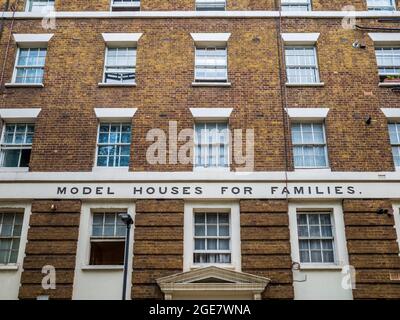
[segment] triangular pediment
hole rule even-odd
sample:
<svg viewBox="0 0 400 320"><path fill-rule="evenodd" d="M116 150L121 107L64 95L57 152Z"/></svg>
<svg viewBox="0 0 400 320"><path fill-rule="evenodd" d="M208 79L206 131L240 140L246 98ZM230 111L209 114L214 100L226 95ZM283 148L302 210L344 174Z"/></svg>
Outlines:
<svg viewBox="0 0 400 320"><path fill-rule="evenodd" d="M187 272L180 273L158 279L157 282L159 285L164 284L174 284L207 283L216 283L245 284L263 284L267 285L270 279L263 277L245 273L218 267L212 266L203 268L191 270Z"/></svg>

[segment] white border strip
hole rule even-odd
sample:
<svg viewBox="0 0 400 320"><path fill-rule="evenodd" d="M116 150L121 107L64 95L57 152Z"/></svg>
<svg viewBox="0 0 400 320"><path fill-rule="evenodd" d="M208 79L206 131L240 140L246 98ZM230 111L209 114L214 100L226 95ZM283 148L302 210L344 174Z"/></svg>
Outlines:
<svg viewBox="0 0 400 320"><path fill-rule="evenodd" d="M54 18L77 18L81 19L84 18L277 18L280 16L278 11L223 11L219 12L185 11L151 11L129 12L92 11L62 12L54 12ZM330 11L288 12L282 12L281 16L289 18L342 18L346 17L357 18L377 18L400 17L400 11L391 12L375 11ZM4 15L4 19L44 19L48 14L27 12L16 12L14 16L12 12L0 12L0 15Z"/></svg>
<svg viewBox="0 0 400 320"><path fill-rule="evenodd" d="M96 182L100 181L117 182L123 182L170 181L197 182L203 181L212 182L228 181L263 182L281 182L286 180L286 176L285 172L263 172L239 173L215 170L205 171L171 172L135 172L129 171L117 172L111 168L110 170L105 170L89 172L12 172L0 171L0 182L16 183L25 181L28 182L82 182L91 181ZM400 182L400 171L388 172L334 172L315 169L306 170L290 172L287 173L287 178L289 182L323 182L336 181L342 183L351 181L388 183L391 182Z"/></svg>

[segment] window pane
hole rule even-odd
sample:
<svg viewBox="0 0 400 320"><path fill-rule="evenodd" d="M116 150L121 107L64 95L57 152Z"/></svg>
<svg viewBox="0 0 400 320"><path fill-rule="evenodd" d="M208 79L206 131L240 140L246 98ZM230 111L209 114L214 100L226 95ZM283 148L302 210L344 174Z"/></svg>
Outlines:
<svg viewBox="0 0 400 320"><path fill-rule="evenodd" d="M18 251L16 250L11 250L10 254L9 263L16 263L18 258Z"/></svg>
<svg viewBox="0 0 400 320"><path fill-rule="evenodd" d="M22 229L22 225L14 225L13 232L13 237L19 237L21 234Z"/></svg>
<svg viewBox="0 0 400 320"><path fill-rule="evenodd" d="M203 213L196 213L195 216L195 223L205 223L205 214Z"/></svg>
<svg viewBox="0 0 400 320"><path fill-rule="evenodd" d="M311 251L311 262L319 263L322 262L322 256L321 251Z"/></svg>
<svg viewBox="0 0 400 320"><path fill-rule="evenodd" d="M210 213L208 214L207 215L207 224L216 224L217 222L217 214L215 213Z"/></svg>
<svg viewBox="0 0 400 320"><path fill-rule="evenodd" d="M217 248L217 239L208 239L207 242L207 250L216 250Z"/></svg>
<svg viewBox="0 0 400 320"><path fill-rule="evenodd" d="M126 236L127 228L126 229L125 225L121 226L117 226L116 229L116 234L117 238L118 236L120 237L124 237Z"/></svg>
<svg viewBox="0 0 400 320"><path fill-rule="evenodd" d="M308 237L309 233L308 235L308 227L306 226L298 226L298 233L300 237Z"/></svg>
<svg viewBox="0 0 400 320"><path fill-rule="evenodd" d="M219 232L219 236L229 236L229 225L225 226L220 226Z"/></svg>
<svg viewBox="0 0 400 320"><path fill-rule="evenodd" d="M332 235L332 230L331 226L322 226L321 229L321 233L323 237L331 237Z"/></svg>
<svg viewBox="0 0 400 320"><path fill-rule="evenodd" d="M334 261L334 256L333 251L323 251L323 262L328 263L333 263Z"/></svg>
<svg viewBox="0 0 400 320"><path fill-rule="evenodd" d="M197 226L196 224L195 229L195 235L198 236L205 236L205 227L203 226Z"/></svg>
<svg viewBox="0 0 400 320"><path fill-rule="evenodd" d="M19 150L5 150L4 153L4 159L3 166L6 167L19 167L19 159L21 151Z"/></svg>
<svg viewBox="0 0 400 320"><path fill-rule="evenodd" d="M205 250L205 241L207 240L203 239L195 239L195 250Z"/></svg>
<svg viewBox="0 0 400 320"><path fill-rule="evenodd" d="M219 250L228 250L230 249L229 246L230 241L228 240L219 240Z"/></svg>
<svg viewBox="0 0 400 320"><path fill-rule="evenodd" d="M104 226L104 236L114 236L114 226Z"/></svg>
<svg viewBox="0 0 400 320"><path fill-rule="evenodd" d="M207 228L207 236L217 236L217 226L215 225L208 225Z"/></svg>
<svg viewBox="0 0 400 320"><path fill-rule="evenodd" d="M300 262L305 263L311 262L310 261L309 251L300 251Z"/></svg>
<svg viewBox="0 0 400 320"><path fill-rule="evenodd" d="M92 228L92 236L102 236L102 231L103 227L101 226L95 226L95 224Z"/></svg>
<svg viewBox="0 0 400 320"><path fill-rule="evenodd" d="M315 214L309 214L308 217L309 224L314 225L319 225L319 215Z"/></svg>

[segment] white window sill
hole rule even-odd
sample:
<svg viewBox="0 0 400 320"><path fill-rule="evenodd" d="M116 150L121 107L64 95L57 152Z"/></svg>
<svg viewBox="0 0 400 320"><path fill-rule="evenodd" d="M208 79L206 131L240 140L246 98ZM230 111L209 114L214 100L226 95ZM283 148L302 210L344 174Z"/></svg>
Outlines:
<svg viewBox="0 0 400 320"><path fill-rule="evenodd" d="M81 268L81 270L86 271L123 271L124 267L123 265L83 265Z"/></svg>
<svg viewBox="0 0 400 320"><path fill-rule="evenodd" d="M29 168L27 167L0 167L0 172L29 172Z"/></svg>
<svg viewBox="0 0 400 320"><path fill-rule="evenodd" d="M6 83L5 86L7 88L43 88L44 86L44 84L40 83Z"/></svg>
<svg viewBox="0 0 400 320"><path fill-rule="evenodd" d="M295 172L317 172L326 173L331 172L331 168L321 167L323 168L315 167L299 167L294 169Z"/></svg>
<svg viewBox="0 0 400 320"><path fill-rule="evenodd" d="M98 83L98 87L135 87L138 85L135 83Z"/></svg>
<svg viewBox="0 0 400 320"><path fill-rule="evenodd" d="M286 83L285 85L288 87L321 87L325 85L323 82L318 82L320 83Z"/></svg>
<svg viewBox="0 0 400 320"><path fill-rule="evenodd" d="M193 171L200 172L230 172L230 168L228 167L195 167L194 166Z"/></svg>
<svg viewBox="0 0 400 320"><path fill-rule="evenodd" d="M129 167L99 167L95 166L97 167L93 167L92 172L116 172L127 173L129 171Z"/></svg>
<svg viewBox="0 0 400 320"><path fill-rule="evenodd" d="M398 87L400 86L400 82L381 82L377 85L380 87Z"/></svg>
<svg viewBox="0 0 400 320"><path fill-rule="evenodd" d="M19 269L19 265L18 264L2 265L0 263L0 271L17 271Z"/></svg>
<svg viewBox="0 0 400 320"><path fill-rule="evenodd" d="M311 263L307 264L302 263L304 264L300 264L300 271L307 270L342 270L343 266L338 265L334 264L315 264Z"/></svg>
<svg viewBox="0 0 400 320"><path fill-rule="evenodd" d="M229 82L192 82L192 86L195 87L230 87L231 85L231 83Z"/></svg>

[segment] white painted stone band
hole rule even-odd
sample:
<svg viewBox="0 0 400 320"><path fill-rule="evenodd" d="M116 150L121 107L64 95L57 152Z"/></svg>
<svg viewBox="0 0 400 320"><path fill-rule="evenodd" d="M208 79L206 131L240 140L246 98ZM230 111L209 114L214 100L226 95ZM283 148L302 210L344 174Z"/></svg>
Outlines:
<svg viewBox="0 0 400 320"><path fill-rule="evenodd" d="M331 182L327 183L303 182L287 183L283 182L195 182L153 182L101 182L95 183L73 182L65 183L61 182L43 183L39 182L33 183L0 183L0 199L8 200L37 199L155 199L211 199L216 200L223 199L227 200L238 199L357 199L400 199L400 182L372 183Z"/></svg>
<svg viewBox="0 0 400 320"><path fill-rule="evenodd" d="M62 12L53 12L51 17L68 19L97 18L171 18L278 18L280 15L279 11L234 11L212 12L184 11L151 11L129 12L92 11ZM281 17L294 18L343 18L347 17L362 18L369 18L373 19L377 18L400 17L400 11L391 12L377 11L312 11L306 12L295 11L291 12L281 12ZM12 12L0 12L1 15L6 19L42 19L48 16L48 14L27 12L16 12L14 16Z"/></svg>

